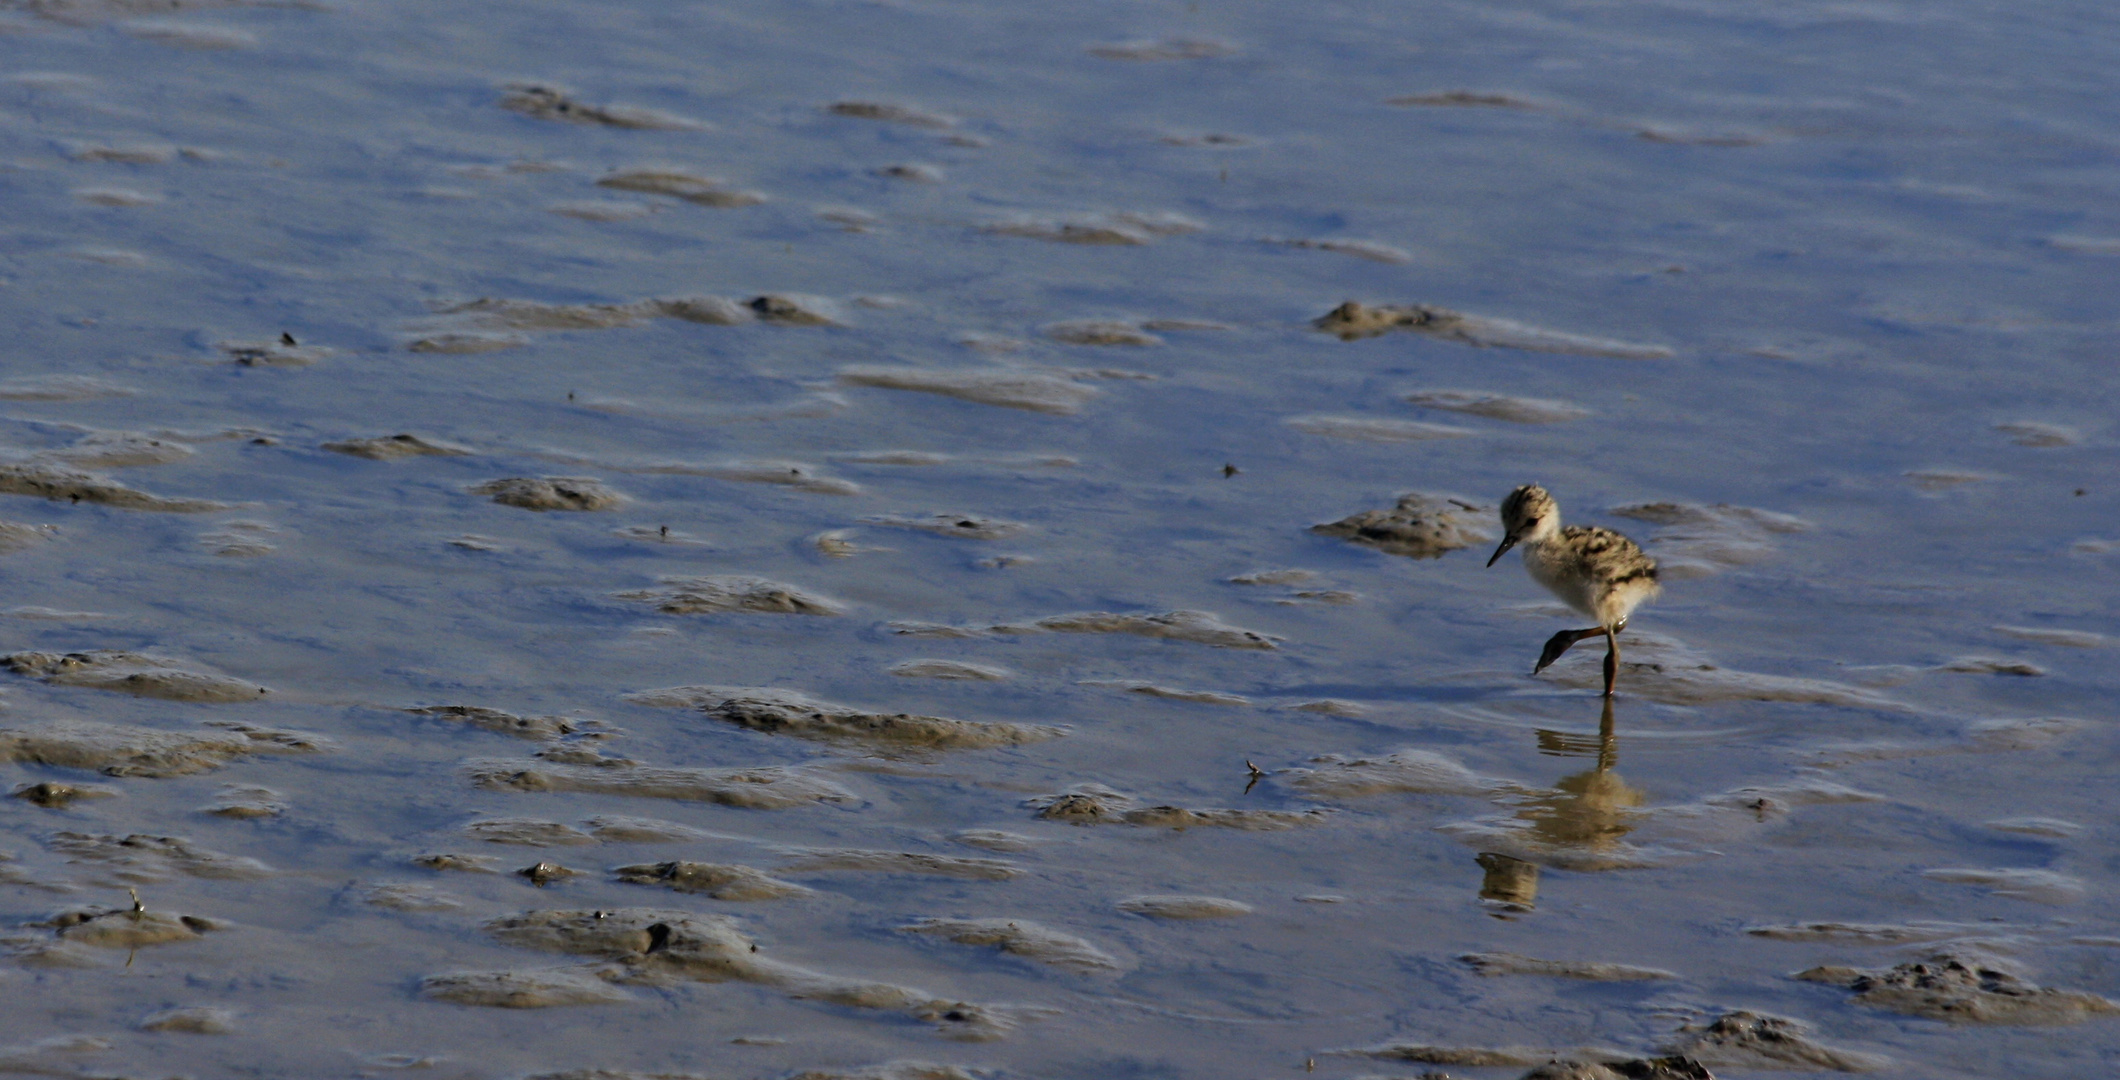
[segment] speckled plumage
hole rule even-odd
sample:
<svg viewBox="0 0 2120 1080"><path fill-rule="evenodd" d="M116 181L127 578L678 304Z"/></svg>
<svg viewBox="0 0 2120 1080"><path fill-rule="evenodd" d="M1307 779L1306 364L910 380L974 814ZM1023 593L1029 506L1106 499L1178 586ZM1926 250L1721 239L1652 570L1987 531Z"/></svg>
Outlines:
<svg viewBox="0 0 2120 1080"><path fill-rule="evenodd" d="M1617 636L1637 606L1661 593L1656 564L1635 542L1614 530L1593 526L1561 526L1558 504L1541 486L1527 485L1517 488L1503 502L1500 513L1506 536L1488 565L1512 547L1519 547L1528 574L1570 607L1598 621L1597 628L1562 632L1549 641L1536 670L1542 670L1576 641L1602 633L1608 640L1606 693L1611 694L1618 656Z"/></svg>

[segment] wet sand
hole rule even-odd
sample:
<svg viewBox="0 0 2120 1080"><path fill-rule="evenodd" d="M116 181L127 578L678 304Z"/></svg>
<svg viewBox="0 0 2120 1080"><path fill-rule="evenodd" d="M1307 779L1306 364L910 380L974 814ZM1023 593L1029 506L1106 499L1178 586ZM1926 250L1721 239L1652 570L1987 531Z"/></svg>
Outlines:
<svg viewBox="0 0 2120 1080"><path fill-rule="evenodd" d="M2120 220L2097 170L2118 143L2099 11L2067 2L2002 17L1977 5L1352 6L1293 21L1279 5L433 5L0 0L0 312L0 978L0 1071L52 1076L289 1075L905 1080L1091 1076L1714 1076L1843 1072L2075 1080L2120 1056L2112 650L2120 547L2110 291ZM1530 678L1540 642L1577 621L1507 559L1488 570L1500 497L1529 481L1663 561L1665 597L1635 614L1611 711L1590 646Z"/></svg>

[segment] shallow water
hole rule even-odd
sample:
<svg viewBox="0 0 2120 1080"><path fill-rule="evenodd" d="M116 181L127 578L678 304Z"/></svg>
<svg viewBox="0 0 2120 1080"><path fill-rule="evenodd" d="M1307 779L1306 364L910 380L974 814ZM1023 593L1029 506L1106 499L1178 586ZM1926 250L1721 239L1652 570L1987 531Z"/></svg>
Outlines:
<svg viewBox="0 0 2120 1080"><path fill-rule="evenodd" d="M917 1060L1030 1076L1416 1073L1432 1065L1346 1052L1396 1045L1653 1054L1733 1009L1795 1019L1825 1046L1906 1076L2085 1077L2120 1058L2120 1021L2088 1014L2072 1029L1928 1019L1797 972L1823 965L1877 971L1946 950L2004 965L2038 985L2120 998L2112 797L2116 524L2111 53L2101 6L1870 3L1160 4L164 4L0 2L0 303L12 338L0 355L0 648L56 655L0 676L0 781L97 789L62 807L0 801L0 1069L129 1076L279 1074L519 1077L578 1068L759 1077ZM1523 673L1567 615L1482 542L1419 560L1310 531L1421 491L1492 540L1499 496L1529 480L1665 559L1667 595L1637 617L1606 735L1590 646L1536 680ZM711 979L646 945L550 952L483 925L528 911L688 911L721 959ZM550 1008L459 1004L499 984L430 976L559 970ZM1348 300L1434 314L1347 340L1310 325ZM724 878L636 870L671 862L750 868L727 900L670 885ZM715 712L708 687L783 705ZM1821 922L1893 929L1747 932Z"/></svg>

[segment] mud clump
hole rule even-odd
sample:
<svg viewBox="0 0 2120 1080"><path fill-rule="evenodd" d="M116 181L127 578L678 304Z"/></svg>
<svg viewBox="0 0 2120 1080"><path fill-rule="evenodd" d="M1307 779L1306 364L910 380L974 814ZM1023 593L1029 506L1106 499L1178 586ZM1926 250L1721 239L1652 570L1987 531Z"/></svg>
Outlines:
<svg viewBox="0 0 2120 1080"><path fill-rule="evenodd" d="M226 504L209 500L164 498L146 493L91 474L43 462L0 462L0 493L42 497L52 501L89 502L125 509L178 513L204 513L228 509Z"/></svg>
<svg viewBox="0 0 2120 1080"><path fill-rule="evenodd" d="M1406 397L1407 402L1423 407L1458 412L1515 423L1532 424L1552 424L1580 419L1590 415L1589 410L1564 402L1545 399L1521 398L1497 394L1446 390L1413 392Z"/></svg>
<svg viewBox="0 0 2120 1080"><path fill-rule="evenodd" d="M541 1008L558 1006L607 1004L631 1001L631 996L589 973L575 969L532 970L440 973L422 978L418 992L430 999L466 1005L506 1008Z"/></svg>
<svg viewBox="0 0 2120 1080"><path fill-rule="evenodd" d="M1318 250L1360 258L1370 261L1401 266L1413 261L1412 255L1403 249L1379 242L1355 239L1313 239L1309 238L1279 239L1269 238L1263 242L1294 248Z"/></svg>
<svg viewBox="0 0 2120 1080"><path fill-rule="evenodd" d="M679 911L631 908L593 911L531 911L487 922L484 929L502 944L589 957L597 966L571 969L578 980L646 984L745 982L778 988L794 998L850 1008L889 1011L934 1024L951 1038L982 1039L997 1037L1015 1025L1006 1011L934 997L910 988L833 976L762 957L757 944L725 918ZM474 1004L498 1004L491 1001L467 1001Z"/></svg>
<svg viewBox="0 0 2120 1080"><path fill-rule="evenodd" d="M321 448L327 451L373 460L394 461L419 456L464 456L472 453L468 449L430 441L409 433L402 433L394 435L323 443Z"/></svg>
<svg viewBox="0 0 2120 1080"><path fill-rule="evenodd" d="M276 341L242 342L223 342L218 347L235 365L249 367L274 367L295 368L311 366L335 354L336 350L322 346L302 346L294 343L291 336Z"/></svg>
<svg viewBox="0 0 2120 1080"><path fill-rule="evenodd" d="M1135 799L1098 784L1085 784L1065 793L1028 800L1025 805L1036 810L1038 818L1080 825L1124 824L1129 826L1180 830L1198 827L1215 827L1251 831L1279 831L1320 824L1328 818L1328 810L1283 811L1278 810L1190 809L1167 805L1141 807Z"/></svg>
<svg viewBox="0 0 2120 1080"><path fill-rule="evenodd" d="M531 478L501 478L471 488L472 493L490 496L494 502L540 512L553 511L587 512L612 509L624 502L622 497L593 478L557 477Z"/></svg>
<svg viewBox="0 0 2120 1080"><path fill-rule="evenodd" d="M228 1010L210 1007L186 1007L162 1010L145 1017L135 1025L136 1030L148 1032L178 1032L190 1034L229 1035L236 1031L235 1015Z"/></svg>
<svg viewBox="0 0 2120 1080"><path fill-rule="evenodd" d="M66 910L34 926L52 929L59 940L68 943L111 949L131 949L194 940L207 933L228 928L227 924L215 919L134 908L91 907Z"/></svg>
<svg viewBox="0 0 2120 1080"><path fill-rule="evenodd" d="M0 760L67 768L92 769L109 776L159 778L189 775L217 769L240 757L264 754L305 754L327 752L332 744L316 736L223 721L207 725L220 730L204 732L175 732L142 727L85 721L55 721L31 728L0 728ZM56 785L50 798L72 798L63 791L74 785Z"/></svg>
<svg viewBox="0 0 2120 1080"><path fill-rule="evenodd" d="M1020 534L1028 527L1024 524L963 514L934 513L927 515L875 515L861 518L862 523L915 530L959 539L982 540L1000 540Z"/></svg>
<svg viewBox="0 0 2120 1080"><path fill-rule="evenodd" d="M1100 974L1120 971L1123 967L1119 961L1084 939L1028 921L993 918L981 919L931 918L898 927L899 932L939 936L958 944L996 948L1004 953L1077 974Z"/></svg>
<svg viewBox="0 0 2120 1080"><path fill-rule="evenodd" d="M833 103L825 107L825 111L836 116L855 118L933 129L946 129L958 123L953 117L911 106L891 103L847 100Z"/></svg>
<svg viewBox="0 0 2120 1080"><path fill-rule="evenodd" d="M1509 953L1471 953L1460 956L1459 960L1483 976L1533 975L1601 982L1647 981L1673 979L1677 976L1669 971L1612 963L1543 960Z"/></svg>
<svg viewBox="0 0 2120 1080"><path fill-rule="evenodd" d="M913 678L934 678L950 680L989 681L1003 681L1011 677L1013 672L998 666L929 658L901 661L887 669L894 676Z"/></svg>
<svg viewBox="0 0 2120 1080"><path fill-rule="evenodd" d="M1395 330L1409 330L1478 347L1498 347L1543 352L1625 359L1669 359L1675 354L1667 348L1551 331L1501 319L1473 316L1430 305L1366 305L1350 300L1312 322L1313 327L1347 341L1376 336Z"/></svg>
<svg viewBox="0 0 2120 1080"><path fill-rule="evenodd" d="M1141 62L1174 61L1222 58L1236 54L1236 47L1226 42L1207 39L1183 38L1137 40L1087 46L1086 51L1101 59Z"/></svg>
<svg viewBox="0 0 2120 1080"><path fill-rule="evenodd" d="M830 306L818 298L776 294L767 294L752 298L744 304L760 322L791 326L839 326L841 322L830 313Z"/></svg>
<svg viewBox="0 0 2120 1080"><path fill-rule="evenodd" d="M538 119L642 130L704 130L708 126L700 122L657 110L637 107L586 104L575 99L564 89L546 84L517 83L507 85L500 103L502 108Z"/></svg>
<svg viewBox="0 0 2120 1080"><path fill-rule="evenodd" d="M2120 1005L2095 994L2041 987L2011 972L1977 958L1944 953L1921 962L1906 962L1883 972L1826 965L1795 974L1796 979L1844 987L1854 992L1854 1002L1888 1011L1949 1022L2024 1026L2051 1026L2078 1023L2093 1016L2120 1013Z"/></svg>
<svg viewBox="0 0 2120 1080"><path fill-rule="evenodd" d="M138 392L122 384L91 376L49 374L0 379L0 401L75 401L134 396Z"/></svg>
<svg viewBox="0 0 2120 1080"><path fill-rule="evenodd" d="M610 174L596 181L598 186L614 189L670 196L699 205L717 208L733 208L757 205L766 201L764 196L757 193L732 188L719 178L702 176L673 170L633 170Z"/></svg>
<svg viewBox="0 0 2120 1080"><path fill-rule="evenodd" d="M1385 104L1397 106L1494 108L1529 110L1541 108L1537 103L1505 94L1462 90L1433 92L1395 97L1386 100Z"/></svg>
<svg viewBox="0 0 2120 1080"><path fill-rule="evenodd" d="M987 225L984 230L988 234L1085 245L1137 246L1149 244L1160 238L1198 232L1204 227L1197 222L1175 214L1146 214L1123 212L1106 214L1087 214L1048 218L1024 218Z"/></svg>
<svg viewBox="0 0 2120 1080"><path fill-rule="evenodd" d="M819 740L852 741L912 749L964 749L1018 746L1059 737L1065 731L1053 727L959 720L921 715L873 713L820 701L789 691L765 688L678 687L629 695L627 700L645 704L695 707L708 717L759 732Z"/></svg>
<svg viewBox="0 0 2120 1080"><path fill-rule="evenodd" d="M790 860L779 868L784 872L812 872L845 871L868 873L902 874L984 881L1006 881L1020 875L1020 868L1004 860L876 850L846 849L797 849L789 852Z"/></svg>
<svg viewBox="0 0 2120 1080"><path fill-rule="evenodd" d="M598 729L597 724L557 715L519 716L495 709L476 706L453 705L410 708L402 710L410 714L457 722L473 727L531 740L548 741Z"/></svg>
<svg viewBox="0 0 2120 1080"><path fill-rule="evenodd" d="M1041 331L1049 339L1066 344L1109 347L1114 346L1144 347L1162 345L1164 340L1131 323L1109 320L1073 320L1049 324Z"/></svg>
<svg viewBox="0 0 2120 1080"><path fill-rule="evenodd" d="M263 863L247 857L232 856L202 848L183 838L134 834L122 836L64 831L52 834L45 843L52 851L67 856L69 862L107 866L115 880L130 884L157 882L179 875L224 880L251 880L270 876L273 871Z"/></svg>
<svg viewBox="0 0 2120 1080"><path fill-rule="evenodd" d="M816 804L859 804L859 797L842 787L798 769L773 767L711 769L645 766L623 761L594 765L557 764L544 761L478 761L467 763L471 783L480 788L526 792L568 791L712 803L750 809L783 809Z"/></svg>
<svg viewBox="0 0 2120 1080"><path fill-rule="evenodd" d="M1313 526L1311 532L1343 539L1392 554L1419 559L1437 558L1444 554L1492 539L1492 534L1474 522L1484 523L1486 517L1476 505L1454 499L1416 492L1400 495L1393 509L1365 511L1340 520Z"/></svg>
<svg viewBox="0 0 2120 1080"><path fill-rule="evenodd" d="M1223 648L1270 650L1278 648L1279 637L1230 625L1210 613L1195 611L1174 611L1155 614L1092 612L1052 616L1037 620L1030 626L1037 630L1072 633L1123 633L1191 642ZM1016 627L996 627L996 632L1022 632Z"/></svg>
<svg viewBox="0 0 2120 1080"><path fill-rule="evenodd" d="M1682 1055L1709 1066L1758 1071L1820 1071L1867 1072L1890 1066L1890 1059L1876 1055L1837 1050L1809 1040L1802 1025L1792 1020L1737 1009L1702 1025L1688 1025L1663 1049L1668 1053Z"/></svg>
<svg viewBox="0 0 2120 1080"><path fill-rule="evenodd" d="M45 809L65 809L80 799L111 797L118 793L107 786L88 784L73 784L55 781L18 784L9 795ZM0 734L0 740L5 740L5 734Z"/></svg>
<svg viewBox="0 0 2120 1080"><path fill-rule="evenodd" d="M740 865L671 861L657 864L641 864L618 867L613 872L617 880L631 884L658 885L680 892L702 894L714 899L735 902L766 901L810 894L813 890L774 878L754 868Z"/></svg>
<svg viewBox="0 0 2120 1080"><path fill-rule="evenodd" d="M1649 1059L1629 1059L1606 1061L1554 1061L1540 1066L1525 1074L1520 1080L1716 1080L1708 1068L1699 1062L1683 1056L1667 1056Z"/></svg>
<svg viewBox="0 0 2120 1080"><path fill-rule="evenodd" d="M1121 911L1153 918L1176 920L1203 920L1236 918L1251 914L1254 910L1251 905L1231 899L1191 895L1159 894L1132 897L1121 901L1116 905Z"/></svg>
<svg viewBox="0 0 2120 1080"><path fill-rule="evenodd" d="M842 369L837 378L844 385L925 392L977 403L1057 415L1072 415L1102 391L1055 375L1007 369L930 369L910 367L861 366Z"/></svg>
<svg viewBox="0 0 2120 1080"><path fill-rule="evenodd" d="M497 818L469 823L463 830L473 838L489 843L539 847L588 845L597 842L590 835L563 823L520 818Z"/></svg>
<svg viewBox="0 0 2120 1080"><path fill-rule="evenodd" d="M843 609L835 602L792 586L746 575L710 575L706 576L671 576L658 579L663 588L617 593L619 599L652 602L661 613L677 615L737 612L838 616Z"/></svg>
<svg viewBox="0 0 2120 1080"><path fill-rule="evenodd" d="M93 649L86 652L66 653L18 652L0 658L9 671L57 686L78 686L168 700L229 703L256 700L267 692L263 686L161 657L109 649Z"/></svg>

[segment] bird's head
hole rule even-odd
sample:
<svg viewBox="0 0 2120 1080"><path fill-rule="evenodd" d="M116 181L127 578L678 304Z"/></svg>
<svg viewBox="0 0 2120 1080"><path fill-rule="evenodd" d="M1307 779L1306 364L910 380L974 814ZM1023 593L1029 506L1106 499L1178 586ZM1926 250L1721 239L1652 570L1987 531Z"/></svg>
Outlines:
<svg viewBox="0 0 2120 1080"><path fill-rule="evenodd" d="M1525 540L1542 539L1558 530L1560 517L1557 504L1544 488L1534 484L1517 487L1501 503L1500 514L1505 536L1487 564L1490 568L1504 553Z"/></svg>

